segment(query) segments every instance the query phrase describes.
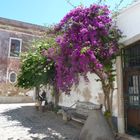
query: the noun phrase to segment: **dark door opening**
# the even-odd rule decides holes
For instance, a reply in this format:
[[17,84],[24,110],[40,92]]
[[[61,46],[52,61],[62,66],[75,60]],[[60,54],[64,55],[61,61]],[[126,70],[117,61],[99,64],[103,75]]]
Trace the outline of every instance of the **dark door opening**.
[[133,135],[140,135],[140,72],[138,71],[136,71],[132,70],[134,71],[129,71],[124,75],[126,76],[125,79],[126,79],[125,82],[126,82],[125,87],[126,91],[124,92],[126,93],[125,96],[125,108],[126,120],[127,132]]
[[123,50],[124,61],[123,65],[124,79],[124,99],[125,105],[124,103],[125,108],[126,128],[126,132],[130,134],[135,136],[140,137],[140,43],[139,43],[134,44],[134,45]]

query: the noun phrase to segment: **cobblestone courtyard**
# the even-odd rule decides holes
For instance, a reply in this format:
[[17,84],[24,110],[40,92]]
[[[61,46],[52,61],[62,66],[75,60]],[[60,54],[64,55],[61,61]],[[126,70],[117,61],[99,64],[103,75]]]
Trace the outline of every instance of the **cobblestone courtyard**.
[[81,129],[81,126],[77,124],[72,122],[66,123],[63,122],[62,117],[58,116],[55,114],[51,112],[46,112],[42,113],[41,111],[36,111],[33,104],[0,104],[0,140],[66,140],[76,140],[79,133]]

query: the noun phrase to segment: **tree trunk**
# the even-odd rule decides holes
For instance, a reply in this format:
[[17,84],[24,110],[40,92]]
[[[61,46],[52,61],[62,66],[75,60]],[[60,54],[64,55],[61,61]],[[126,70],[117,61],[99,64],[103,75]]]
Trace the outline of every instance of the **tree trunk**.
[[36,110],[39,110],[40,106],[39,97],[39,91],[40,89],[38,85],[36,88],[35,86],[35,104]]
[[104,97],[105,101],[104,99],[105,113],[105,118],[106,118],[109,125],[113,132],[114,132],[114,126],[112,122],[112,105],[113,95],[114,87],[113,89],[113,84],[108,82],[106,85],[104,81],[102,84],[102,85],[105,98]]
[[36,86],[35,89],[35,99],[38,100],[39,98],[39,90],[40,90],[39,86]]
[[104,100],[105,114],[104,114],[108,122],[108,123],[112,129],[113,131],[114,129],[112,121],[112,105],[113,97],[114,85],[113,81],[114,83],[114,75],[112,73],[113,67],[111,67],[110,70],[106,71],[102,72],[104,71],[100,71],[96,70],[95,72],[98,76],[99,77],[101,82],[104,95]]
[[53,88],[54,92],[54,99],[55,97],[54,106],[55,108],[58,107],[59,99],[59,93],[56,87]]
[[107,111],[111,113],[112,115],[112,107],[113,93],[113,88],[112,83],[107,84],[109,83],[105,84],[105,82],[102,82],[102,86],[104,95],[105,97],[104,96],[104,101],[105,111]]

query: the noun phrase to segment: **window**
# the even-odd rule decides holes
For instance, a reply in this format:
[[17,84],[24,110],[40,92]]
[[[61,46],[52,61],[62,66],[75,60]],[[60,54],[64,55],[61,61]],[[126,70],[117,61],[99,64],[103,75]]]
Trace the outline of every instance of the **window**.
[[11,83],[15,83],[17,80],[17,74],[14,72],[10,72],[9,77],[9,82]]
[[123,53],[124,59],[124,67],[125,69],[135,67],[140,67],[140,44],[138,43],[134,45],[125,49],[124,50],[124,55]]
[[128,77],[128,90],[129,104],[131,106],[140,106],[140,94],[139,96],[140,90],[139,92],[140,88],[139,90],[140,84],[140,75],[132,75]]
[[22,40],[20,39],[14,38],[10,38],[9,49],[9,56],[12,57],[19,57],[21,50],[21,46]]

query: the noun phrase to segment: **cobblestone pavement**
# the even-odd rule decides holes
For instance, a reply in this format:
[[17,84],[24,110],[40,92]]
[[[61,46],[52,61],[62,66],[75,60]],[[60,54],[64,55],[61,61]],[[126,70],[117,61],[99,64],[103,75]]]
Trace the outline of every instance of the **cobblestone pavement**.
[[79,133],[81,129],[81,126],[77,124],[72,122],[66,123],[63,122],[62,117],[59,116],[51,112],[46,112],[42,113],[41,111],[36,111],[34,105],[32,104],[0,104],[0,140],[75,140]]

